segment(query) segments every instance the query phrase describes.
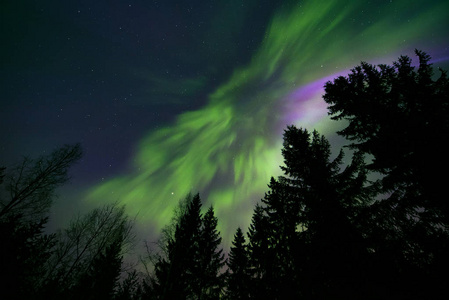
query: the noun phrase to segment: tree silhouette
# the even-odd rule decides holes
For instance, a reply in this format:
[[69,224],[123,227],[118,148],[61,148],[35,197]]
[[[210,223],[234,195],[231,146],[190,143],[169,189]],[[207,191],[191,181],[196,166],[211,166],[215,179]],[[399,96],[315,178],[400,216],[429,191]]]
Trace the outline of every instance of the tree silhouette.
[[269,242],[269,251],[271,259],[269,263],[273,266],[270,267],[269,280],[273,288],[273,293],[279,299],[294,295],[297,290],[297,278],[295,268],[293,253],[297,252],[298,241],[296,229],[297,229],[300,206],[298,203],[298,198],[291,186],[286,181],[282,176],[278,181],[272,178],[269,185],[270,191],[265,194],[265,197],[262,201],[267,218],[267,224],[271,230],[265,230],[268,234],[267,238]]
[[226,299],[249,299],[250,293],[250,282],[249,261],[248,254],[246,248],[246,243],[245,238],[242,231],[240,226],[235,233],[231,248],[230,247],[229,257],[227,265],[230,272],[227,277],[226,284]]
[[0,196],[0,217],[10,214],[19,214],[28,220],[38,220],[42,218],[51,206],[54,190],[63,184],[68,181],[68,168],[80,158],[82,154],[80,144],[68,145],[54,151],[47,157],[43,156],[35,160],[28,158],[24,158],[21,164],[16,167],[6,178],[6,190],[8,197],[5,192]]
[[[111,266],[116,264],[119,257],[124,253],[132,238],[131,230],[132,224],[125,214],[124,207],[120,207],[116,205],[106,205],[102,207],[95,209],[86,215],[75,218],[71,223],[67,229],[59,231],[56,237],[56,244],[49,259],[46,261],[46,274],[41,279],[41,283],[45,288],[45,292],[49,298],[69,297],[77,286],[82,286],[79,282],[93,276],[93,272],[92,267],[102,263],[109,263]],[[109,272],[105,277],[113,275]],[[118,254],[113,251],[120,251]],[[103,270],[96,270],[97,273]]]
[[174,237],[167,242],[167,257],[162,257],[155,263],[155,274],[156,278],[155,289],[156,294],[158,294],[160,299],[186,299],[193,296],[193,289],[195,282],[200,271],[198,262],[199,246],[199,242],[201,231],[201,200],[197,193],[195,196],[188,195],[185,201],[188,203],[186,212],[182,215],[175,227]]
[[263,206],[256,206],[249,232],[249,249],[251,269],[253,270],[253,279],[256,283],[254,298],[267,297],[271,299],[282,299],[290,297],[314,298],[318,297],[333,298],[356,298],[362,296],[354,285],[362,286],[361,280],[367,275],[363,263],[368,260],[366,244],[358,224],[358,215],[369,204],[376,189],[368,185],[366,169],[361,152],[354,153],[352,161],[345,169],[341,170],[343,155],[342,150],[334,160],[330,160],[331,153],[329,142],[315,131],[311,134],[307,130],[289,126],[285,132],[282,152],[285,164],[281,168],[285,175],[276,179],[272,178],[269,185],[270,190],[262,200]]
[[36,294],[40,289],[39,283],[41,278],[45,273],[45,264],[51,254],[51,250],[55,242],[54,235],[47,235],[43,233],[44,226],[47,220],[44,219],[38,222],[23,223],[19,215],[9,215],[0,219],[0,235],[1,239],[0,256],[0,272],[2,280],[0,282],[0,291],[2,298],[7,299],[28,299],[36,297]]
[[[443,145],[449,141],[449,124],[447,117],[449,106],[449,82],[446,71],[441,71],[441,76],[435,82],[432,78],[433,70],[429,63],[430,57],[424,52],[416,50],[415,52],[419,59],[419,66],[417,71],[411,66],[412,60],[406,56],[402,56],[392,66],[382,65],[376,67],[364,62],[352,70],[348,77],[340,77],[326,84],[324,99],[329,105],[329,113],[334,120],[347,120],[349,125],[338,133],[352,141],[349,147],[374,156],[373,162],[369,165],[370,169],[384,175],[382,182],[384,192],[389,193],[394,201],[409,201],[408,207],[416,206],[425,209],[421,215],[433,214],[434,219],[449,225],[449,204],[444,199],[444,176],[440,176],[449,165]],[[445,221],[441,220],[441,215],[445,215]],[[438,212],[434,213],[435,208]]]
[[5,168],[0,168],[0,183],[5,184],[7,193],[0,194],[0,236],[2,245],[0,249],[0,297],[7,299],[113,299],[118,287],[117,281],[121,271],[122,257],[130,244],[132,237],[131,231],[132,225],[123,208],[116,205],[107,205],[94,210],[85,216],[75,218],[66,230],[61,230],[56,234],[46,234],[44,230],[48,219],[48,211],[52,202],[54,190],[68,180],[67,172],[70,165],[81,157],[80,145],[62,147],[49,155],[35,160],[25,158],[20,165],[5,174]]
[[373,157],[372,162],[367,166],[371,170],[380,174],[382,178],[378,181],[383,200],[375,203],[366,211],[361,223],[369,239],[371,251],[376,259],[377,273],[384,278],[380,284],[388,286],[392,297],[415,297],[430,298],[447,294],[441,279],[436,274],[449,267],[447,256],[442,254],[442,249],[448,249],[449,206],[444,195],[445,179],[442,175],[449,166],[444,147],[449,138],[449,123],[447,118],[449,103],[449,82],[446,71],[442,71],[438,79],[434,81],[430,57],[424,52],[416,50],[415,52],[419,59],[419,65],[417,70],[411,65],[412,61],[408,56],[401,56],[392,66],[382,65],[376,67],[364,62],[352,70],[348,77],[340,77],[326,84],[324,99],[329,105],[329,112],[334,120],[346,120],[349,125],[338,133],[351,141],[349,147]]
[[212,206],[203,216],[200,211],[202,206],[200,197],[197,193],[195,196],[188,195],[185,200],[186,205],[181,203],[180,207],[186,207],[183,213],[174,218],[175,226],[169,224],[169,229],[175,227],[173,234],[170,238],[171,229],[164,232],[168,233],[164,238],[167,244],[162,246],[162,254],[155,263],[155,273],[154,292],[158,299],[218,299],[224,285],[224,277],[219,273],[225,262],[222,250],[218,248],[221,242],[221,238],[216,228],[217,222]]
[[257,299],[270,298],[274,293],[270,290],[273,286],[270,281],[271,279],[273,264],[273,252],[269,248],[269,242],[268,237],[270,236],[269,231],[270,229],[267,218],[261,205],[256,203],[248,233],[248,245],[247,250],[248,250],[251,281],[249,285],[251,299]]
[[15,168],[0,167],[0,184],[6,188],[0,193],[0,298],[11,299],[250,299],[446,299],[448,295],[444,274],[449,267],[449,205],[444,196],[445,171],[449,166],[444,147],[449,138],[449,80],[445,71],[434,79],[430,56],[416,49],[419,60],[418,68],[413,67],[410,57],[402,56],[391,66],[384,65],[374,66],[363,62],[348,75],[326,83],[324,99],[329,105],[329,113],[334,120],[346,120],[348,125],[338,133],[348,139],[351,158],[345,165],[343,149],[333,158],[328,140],[317,132],[290,126],[284,131],[282,176],[270,180],[267,193],[254,210],[246,239],[240,227],[236,231],[227,263],[220,245],[221,239],[213,206],[203,213],[199,194],[187,196],[175,210],[172,222],[164,228],[158,243],[160,252],[150,257],[154,265],[154,274],[144,281],[135,269],[121,278],[123,256],[132,240],[132,225],[122,206],[108,205],[92,210],[88,215],[75,217],[68,227],[53,234],[45,234],[45,227],[55,188],[66,182],[68,168],[81,157],[80,145],[65,146],[44,157],[34,160],[26,158]]
[[132,270],[127,272],[127,276],[120,282],[118,282],[117,289],[113,298],[115,300],[128,300],[149,299],[153,299],[151,291],[145,291],[144,282],[142,282],[142,278],[136,270]]
[[69,298],[76,299],[90,299],[94,300],[99,299],[109,300],[113,298],[117,284],[118,278],[120,276],[122,260],[121,251],[122,245],[119,243],[112,243],[105,248],[99,255],[94,258],[86,272],[80,276],[79,281],[71,289]]
[[223,250],[219,248],[222,240],[220,234],[217,230],[217,218],[215,217],[213,207],[211,206],[204,215],[202,219],[202,225],[199,246],[199,267],[198,282],[199,291],[197,294],[198,299],[218,299],[221,295],[224,284],[224,276],[220,273],[222,268],[225,264],[225,260]]
[[81,149],[79,145],[67,145],[47,155],[34,160],[25,157],[20,165],[5,174],[6,168],[0,168],[0,184],[5,183],[6,187],[4,192],[0,194],[0,236],[2,243],[0,250],[1,267],[0,272],[0,289],[3,297],[9,299],[37,298],[42,288],[41,281],[46,273],[46,264],[52,252],[56,236],[43,233],[48,219],[48,211],[53,199],[54,190],[68,180],[67,172],[69,167],[81,157]]

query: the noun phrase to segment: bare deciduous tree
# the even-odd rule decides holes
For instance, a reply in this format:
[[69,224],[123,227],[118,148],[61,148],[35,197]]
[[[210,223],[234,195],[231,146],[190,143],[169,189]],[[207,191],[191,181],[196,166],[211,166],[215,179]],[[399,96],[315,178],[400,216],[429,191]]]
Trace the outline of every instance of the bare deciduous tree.
[[100,208],[95,209],[83,217],[78,217],[73,220],[67,229],[58,232],[57,237],[57,242],[51,258],[47,262],[47,273],[42,283],[56,282],[61,286],[65,288],[69,288],[77,282],[78,278],[90,268],[95,259],[101,255],[102,251],[114,244],[120,245],[122,254],[128,250],[132,242],[133,237],[131,232],[132,224],[125,213],[124,206],[111,205],[106,205]]
[[68,169],[72,164],[81,158],[82,152],[79,144],[74,145],[66,145],[47,156],[43,156],[37,159],[24,158],[21,164],[19,165],[5,176],[6,190],[0,197],[0,218],[9,214],[19,214],[25,218],[34,219],[41,219],[51,206],[54,190],[69,180]]

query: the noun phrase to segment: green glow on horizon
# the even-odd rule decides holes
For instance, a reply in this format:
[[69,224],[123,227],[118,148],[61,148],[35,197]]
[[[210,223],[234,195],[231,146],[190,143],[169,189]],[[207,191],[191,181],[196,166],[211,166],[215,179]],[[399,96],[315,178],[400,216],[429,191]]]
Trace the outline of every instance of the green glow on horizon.
[[[88,201],[119,201],[125,204],[131,215],[139,214],[139,221],[159,230],[170,221],[174,207],[187,193],[200,191],[205,206],[214,205],[225,244],[229,243],[237,226],[248,227],[255,201],[262,198],[270,177],[280,174],[281,154],[281,129],[287,125],[302,120],[286,120],[283,105],[291,92],[321,78],[346,70],[364,60],[380,59],[385,63],[389,63],[399,55],[419,47],[430,53],[446,43],[444,31],[448,22],[449,3],[442,1],[403,1],[381,4],[375,9],[367,9],[362,1],[301,1],[299,5],[284,10],[275,15],[258,50],[245,68],[237,69],[230,78],[209,96],[209,102],[204,108],[179,115],[175,123],[169,126],[149,133],[138,145],[132,172],[109,180],[91,188],[87,196]],[[333,127],[323,110],[321,119],[299,122],[303,126],[319,129],[325,135],[333,134]],[[313,111],[313,105],[322,105],[318,89],[312,99],[302,99],[297,105],[305,104],[303,109]],[[429,47],[424,42],[429,38],[429,32],[435,33]],[[407,15],[407,19],[392,18],[400,13]]]

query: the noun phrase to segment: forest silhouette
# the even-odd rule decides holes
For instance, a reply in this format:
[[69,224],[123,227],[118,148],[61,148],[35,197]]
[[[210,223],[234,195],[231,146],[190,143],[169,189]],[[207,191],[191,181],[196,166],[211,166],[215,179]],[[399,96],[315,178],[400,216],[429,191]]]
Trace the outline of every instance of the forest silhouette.
[[[348,141],[333,159],[330,142],[318,132],[292,126],[286,128],[283,135],[283,175],[270,180],[265,196],[255,205],[249,229],[237,228],[230,249],[223,249],[213,207],[203,210],[200,194],[189,194],[176,206],[171,223],[163,229],[155,251],[148,250],[146,255],[140,258],[143,268],[128,267],[123,257],[131,248],[133,237],[133,223],[119,204],[101,206],[82,216],[75,217],[66,228],[50,234],[45,231],[55,189],[68,181],[68,169],[81,158],[82,152],[79,144],[65,146],[46,156],[35,159],[26,158],[13,168],[0,167],[0,184],[3,189],[0,195],[0,299],[316,299],[449,299],[445,274],[449,268],[449,205],[444,190],[449,161],[445,147],[449,141],[449,81],[446,70],[435,74],[428,54],[416,49],[419,65],[413,68],[411,58],[402,55],[393,65],[373,65],[363,62],[348,74],[326,83],[324,97],[331,119],[345,121],[346,127],[337,133]],[[343,163],[345,154],[351,157]]]

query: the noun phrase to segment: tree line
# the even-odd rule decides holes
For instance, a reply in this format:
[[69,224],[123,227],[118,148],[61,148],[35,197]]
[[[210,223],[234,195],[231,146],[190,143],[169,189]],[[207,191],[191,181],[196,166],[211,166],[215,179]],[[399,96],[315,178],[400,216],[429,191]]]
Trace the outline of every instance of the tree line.
[[[0,294],[3,299],[330,299],[446,299],[448,295],[445,274],[449,266],[449,207],[445,190],[445,172],[449,169],[445,146],[449,144],[449,81],[446,70],[435,75],[428,53],[415,50],[420,62],[416,68],[409,57],[403,55],[392,65],[373,65],[363,62],[348,74],[326,83],[324,97],[332,119],[345,121],[346,127],[337,133],[349,142],[333,157],[329,140],[315,131],[288,125],[283,136],[283,175],[270,180],[266,194],[256,206],[248,229],[237,228],[226,259],[213,207],[203,210],[199,194],[189,195],[181,201],[170,224],[165,227],[158,242],[158,251],[142,258],[146,273],[127,267],[122,259],[132,242],[132,222],[119,205],[107,205],[75,218],[66,229],[50,234],[44,232],[55,188],[67,182],[67,169],[81,157],[80,145],[66,146],[36,160],[26,159],[13,170],[0,169],[0,183],[5,187],[0,199],[0,276]],[[350,155],[349,162],[343,163],[345,155]]]

